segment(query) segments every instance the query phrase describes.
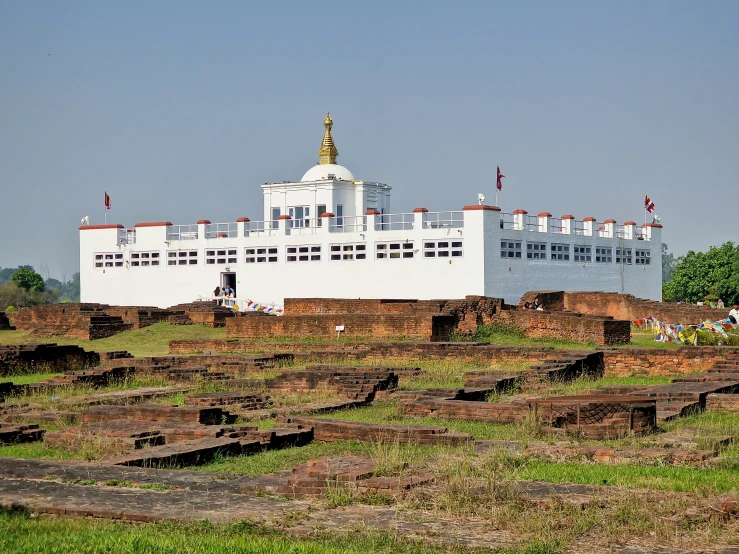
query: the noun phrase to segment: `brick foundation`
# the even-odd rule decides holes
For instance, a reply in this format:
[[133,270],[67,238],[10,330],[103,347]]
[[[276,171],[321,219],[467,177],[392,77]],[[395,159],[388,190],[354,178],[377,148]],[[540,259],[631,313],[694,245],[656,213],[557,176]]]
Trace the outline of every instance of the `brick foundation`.
[[120,332],[131,329],[133,325],[125,323],[121,317],[108,315],[106,311],[107,306],[98,304],[60,304],[43,305],[30,308],[22,308],[15,314],[13,319],[15,327],[19,330],[29,331],[31,336],[43,338],[58,336],[63,336],[76,339],[91,340],[108,337]]
[[439,341],[448,340],[456,326],[456,320],[453,316],[435,315],[349,314],[323,314],[319,315],[306,315],[252,318],[245,317],[228,319],[226,325],[228,337],[245,338],[284,337],[321,337],[328,338],[337,336],[336,326],[344,326],[344,336],[361,337],[402,337],[430,341]]
[[725,317],[728,312],[728,308],[724,311],[711,308],[688,305],[680,305],[640,299],[628,294],[597,292],[533,291],[525,294],[520,301],[521,305],[538,297],[547,309],[558,311],[564,310],[588,315],[612,317],[618,320],[627,320],[631,321],[647,317],[653,316],[660,321],[677,324],[696,324],[706,320],[714,320]]
[[430,300],[364,299],[316,298],[285,298],[285,316],[303,315],[340,314],[424,315],[446,315],[454,317],[457,321],[457,331],[473,333],[479,325],[491,323],[495,315],[505,307],[503,299],[480,296],[468,296],[463,299],[445,300]]
[[630,322],[601,317],[559,312],[528,310],[503,310],[498,315],[495,321],[523,330],[526,336],[537,338],[548,338],[563,339],[581,343],[592,343],[604,346],[626,344],[630,343]]
[[27,373],[38,372],[63,372],[97,366],[103,360],[109,361],[114,364],[119,360],[126,359],[132,356],[126,352],[118,352],[102,353],[91,351],[86,351],[78,346],[59,346],[55,344],[25,344],[0,346],[0,376],[22,371]]

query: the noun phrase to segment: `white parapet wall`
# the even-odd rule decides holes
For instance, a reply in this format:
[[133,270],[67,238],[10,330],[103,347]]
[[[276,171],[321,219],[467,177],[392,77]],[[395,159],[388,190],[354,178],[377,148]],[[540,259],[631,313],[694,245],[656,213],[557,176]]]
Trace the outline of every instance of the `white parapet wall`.
[[232,281],[238,298],[252,298],[262,303],[280,305],[286,297],[385,298],[410,299],[459,298],[469,295],[500,297],[515,304],[524,292],[543,289],[622,292],[656,300],[661,299],[661,225],[648,224],[637,228],[634,222],[618,225],[611,219],[599,224],[593,217],[578,221],[571,216],[555,218],[545,212],[533,217],[520,209],[509,215],[492,206],[466,206],[462,211],[430,212],[421,207],[408,214],[381,214],[373,209],[360,216],[340,217],[331,214],[294,223],[286,214],[276,221],[253,222],[244,217],[230,223],[213,224],[205,219],[189,225],[173,225],[169,222],[138,223],[130,230],[120,225],[80,226],[81,301],[85,302],[165,307],[209,296],[216,287]]

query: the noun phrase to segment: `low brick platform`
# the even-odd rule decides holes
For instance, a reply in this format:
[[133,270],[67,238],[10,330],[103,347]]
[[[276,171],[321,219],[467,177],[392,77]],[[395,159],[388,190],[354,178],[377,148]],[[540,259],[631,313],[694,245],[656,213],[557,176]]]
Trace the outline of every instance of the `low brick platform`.
[[575,396],[529,399],[528,404],[532,409],[535,417],[544,423],[546,431],[555,434],[574,432],[586,438],[599,440],[620,438],[629,435],[639,436],[651,433],[657,430],[657,410],[656,401],[640,397],[600,395]]
[[739,413],[739,394],[721,394],[711,393],[706,396],[706,409],[710,411],[719,412],[724,412]]
[[128,352],[101,352],[87,351],[78,346],[61,346],[53,344],[30,344],[0,345],[0,376],[18,372],[30,373],[35,372],[60,372],[78,370],[88,367],[94,367],[104,361],[113,365],[118,364],[123,359],[132,357]]
[[405,403],[405,414],[410,416],[423,417],[433,417],[462,420],[512,424],[524,422],[529,414],[529,404],[521,402],[517,404],[495,403],[480,401],[468,401],[444,398],[437,398],[423,397],[413,402]]
[[104,422],[119,420],[137,420],[152,423],[160,423],[167,422],[200,425],[219,425],[232,419],[229,413],[217,407],[197,407],[193,406],[175,407],[142,404],[133,406],[95,406],[81,413],[83,423]]
[[220,305],[215,301],[197,302],[181,304],[168,308],[169,313],[168,322],[175,325],[186,325],[197,324],[216,328],[226,326],[226,322],[229,318],[233,318],[235,314],[233,310],[226,306]]
[[18,424],[0,423],[0,445],[8,445],[18,443],[34,442],[42,439],[44,435],[45,431],[37,425],[31,424]]
[[191,406],[229,406],[235,409],[252,410],[264,409],[272,405],[272,401],[269,396],[264,395],[258,392],[238,392],[220,393],[206,393],[187,395],[184,399],[184,404]]
[[[106,464],[147,467],[166,467],[198,465],[212,461],[216,456],[229,456],[242,454],[244,449],[239,439],[224,437],[210,438],[179,442],[171,445],[158,446],[146,449],[133,454],[122,457],[105,459]],[[257,444],[252,443],[256,449]]]
[[456,327],[456,318],[451,316],[422,314],[418,315],[364,314],[321,314],[319,315],[299,315],[293,316],[250,318],[246,317],[229,319],[226,324],[227,336],[237,338],[292,337],[318,337],[331,338],[337,335],[336,327],[343,327],[344,336],[373,338],[380,337],[400,337],[435,342],[448,340]]
[[109,315],[106,310],[109,306],[97,304],[85,304],[61,303],[36,306],[31,308],[21,308],[14,316],[13,321],[17,329],[31,332],[31,336],[43,338],[57,336],[64,336],[68,338],[90,340],[104,338],[132,328],[131,324],[125,323],[121,317]]
[[472,436],[464,433],[450,433],[446,427],[434,426],[379,424],[332,419],[297,417],[284,417],[277,420],[277,424],[302,429],[313,429],[314,440],[329,442],[344,440],[364,442],[392,442],[426,444],[445,444],[450,445],[463,444],[472,440]]
[[536,338],[563,339],[581,343],[591,343],[603,346],[610,346],[630,343],[631,323],[627,320],[615,320],[609,317],[562,312],[508,309],[500,312],[496,317],[496,323],[514,327],[522,330],[526,336]]
[[362,403],[371,402],[377,392],[397,388],[398,377],[394,372],[380,368],[379,370],[355,371],[325,370],[305,370],[284,372],[275,377],[263,380],[244,380],[240,381],[242,385],[257,388],[265,388],[271,391],[280,391],[285,393],[307,391],[322,389],[332,390],[342,396]]
[[670,384],[655,386],[621,387],[604,387],[597,389],[597,393],[603,395],[618,395],[625,394],[646,399],[652,399],[657,402],[658,416],[658,421],[665,421],[691,413],[706,410],[707,396],[712,393],[721,394],[731,394],[739,391],[739,379],[732,378],[717,380],[705,380],[698,377],[689,376],[689,377],[677,379]]

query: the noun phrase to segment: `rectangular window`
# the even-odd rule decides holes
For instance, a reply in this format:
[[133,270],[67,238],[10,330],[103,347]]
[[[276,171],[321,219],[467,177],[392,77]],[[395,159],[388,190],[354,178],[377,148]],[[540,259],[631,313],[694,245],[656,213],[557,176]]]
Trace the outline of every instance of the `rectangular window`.
[[121,252],[112,252],[110,253],[94,253],[93,258],[94,268],[119,268],[124,266],[124,254]]
[[635,263],[638,265],[651,265],[651,252],[648,250],[638,250],[638,248],[635,252]]
[[214,265],[237,264],[237,249],[225,249],[213,250],[209,249],[205,251],[206,265]]
[[409,241],[403,242],[396,242],[376,243],[376,259],[400,259],[402,258],[409,259],[414,257],[414,243]]
[[322,214],[327,213],[326,205],[317,205],[317,211],[315,215],[317,219],[317,226],[322,226]]
[[307,245],[305,246],[292,246],[286,248],[286,262],[305,261],[321,261],[321,245]]
[[310,227],[310,206],[294,206],[292,207],[288,207],[288,215],[292,218],[291,222],[291,226],[294,228]]
[[337,227],[343,227],[343,205],[337,205],[336,210],[336,223]]
[[504,239],[505,240],[501,240],[501,258],[511,258],[522,259],[522,242]]
[[198,265],[198,250],[172,250],[167,252],[167,266],[173,266]]
[[535,242],[527,242],[527,259],[546,259],[547,243]]
[[423,257],[426,258],[439,258],[462,257],[462,241],[451,241],[446,240],[442,241],[424,241],[423,246],[424,246]]
[[[160,252],[156,251],[154,252],[130,252],[130,267],[145,267],[160,266]],[[122,261],[123,255],[120,253],[120,257]],[[119,254],[115,257],[118,258]]]
[[551,254],[550,259],[558,261],[570,261],[570,244],[562,244],[552,243],[550,248]]
[[592,262],[591,246],[583,246],[575,245],[573,248],[574,262]]
[[616,263],[623,264],[632,264],[632,248],[624,249],[616,248]]
[[362,243],[360,244],[334,244],[330,245],[330,261],[349,260],[362,260],[366,259],[366,244]]
[[278,248],[276,247],[254,247],[254,248],[245,248],[245,263],[273,263],[277,262]]
[[613,259],[613,249],[609,247],[596,247],[596,252],[595,259],[596,263],[612,263]]
[[278,228],[278,219],[280,215],[280,208],[278,207],[272,207],[271,210],[271,226],[274,230]]

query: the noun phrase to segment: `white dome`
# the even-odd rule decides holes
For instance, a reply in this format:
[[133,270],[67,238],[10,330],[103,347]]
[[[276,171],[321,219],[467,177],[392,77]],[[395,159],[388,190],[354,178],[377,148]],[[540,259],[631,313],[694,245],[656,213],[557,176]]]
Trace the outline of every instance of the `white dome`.
[[325,180],[328,179],[328,175],[332,174],[336,180],[350,181],[354,180],[354,176],[348,169],[341,165],[335,164],[318,164],[309,169],[302,177],[301,182]]

